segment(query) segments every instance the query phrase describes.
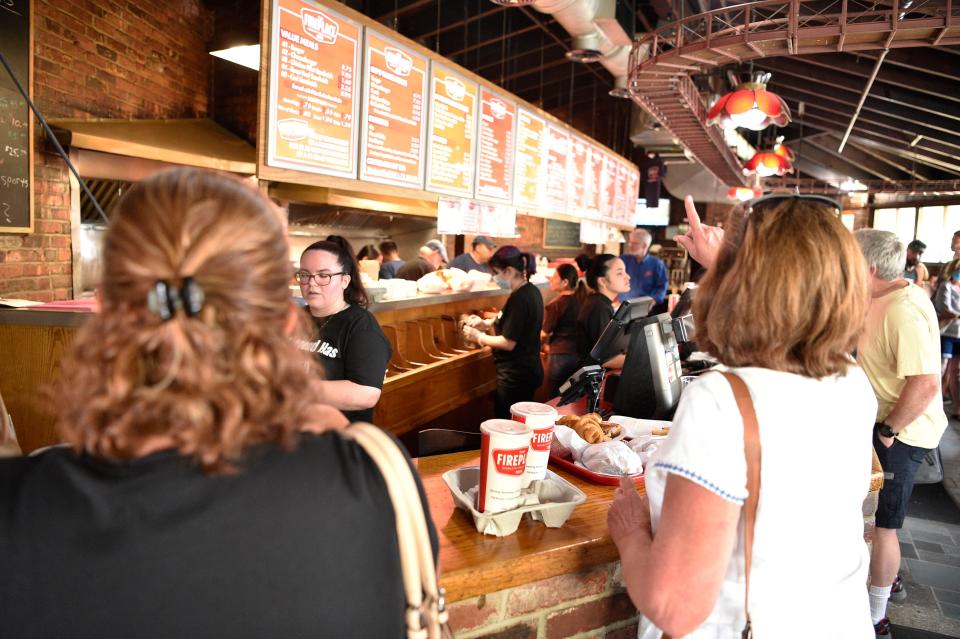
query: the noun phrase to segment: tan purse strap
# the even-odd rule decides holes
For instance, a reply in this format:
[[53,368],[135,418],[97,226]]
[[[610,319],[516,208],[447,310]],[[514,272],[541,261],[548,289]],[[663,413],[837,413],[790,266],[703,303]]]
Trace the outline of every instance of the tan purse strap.
[[437,573],[424,510],[412,469],[395,441],[374,425],[356,423],[343,432],[346,437],[355,441],[364,449],[378,467],[384,479],[395,513],[403,583],[407,604],[406,616],[407,636],[411,639],[439,639],[447,634],[447,615],[442,590],[438,586]]
[[753,544],[761,481],[760,475],[761,461],[761,452],[758,423],[753,402],[748,389],[742,378],[731,372],[722,372],[724,376],[732,387],[735,399],[744,424],[744,452],[747,469],[747,485],[748,495],[744,505],[744,530],[745,609],[746,623],[742,636],[746,639],[752,636],[752,630],[749,606],[750,582]]

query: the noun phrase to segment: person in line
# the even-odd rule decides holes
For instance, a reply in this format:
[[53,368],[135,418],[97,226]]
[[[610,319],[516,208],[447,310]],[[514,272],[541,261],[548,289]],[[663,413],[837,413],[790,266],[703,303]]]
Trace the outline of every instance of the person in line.
[[467,272],[471,270],[476,270],[487,273],[491,272],[489,265],[489,261],[497,246],[488,236],[476,236],[472,242],[471,250],[456,257],[449,264],[450,268],[457,268]]
[[550,397],[557,396],[560,387],[580,366],[580,357],[577,351],[577,319],[581,305],[587,297],[588,293],[575,266],[565,263],[559,265],[549,280],[550,288],[557,293],[556,298],[547,305],[541,335],[547,348],[547,373]]
[[174,637],[400,637],[405,635],[405,602],[396,537],[385,533],[395,526],[387,488],[375,464],[356,443],[341,436],[345,417],[322,402],[320,367],[296,342],[306,338],[308,323],[289,295],[289,246],[281,214],[267,197],[239,179],[190,167],[158,173],[135,184],[115,207],[104,250],[100,313],[93,314],[74,339],[52,391],[59,435],[66,444],[34,456],[0,460],[0,602],[0,637],[128,637],[155,639]]
[[953,234],[951,241],[951,249],[953,252],[952,259],[948,262],[942,264],[939,269],[937,276],[931,280],[931,284],[934,291],[943,283],[949,281],[952,275],[955,271],[960,270],[960,229]]
[[[816,583],[818,625],[813,634],[824,639],[873,639],[865,584],[868,567],[861,508],[871,477],[870,436],[876,405],[869,381],[850,356],[862,329],[868,303],[865,265],[852,234],[842,225],[835,209],[819,200],[793,196],[755,203],[749,215],[735,209],[725,237],[716,227],[701,227],[691,197],[686,202],[690,234],[680,241],[707,270],[694,301],[698,343],[747,385],[759,424],[761,479],[751,566],[750,612],[754,637],[808,637],[812,631],[797,615],[797,603],[809,598],[810,583]],[[721,373],[708,372],[684,388],[670,434],[646,467],[646,496],[640,496],[631,481],[621,482],[608,515],[609,529],[620,555],[627,591],[642,615],[640,639],[659,639],[662,632],[687,639],[739,639],[745,624],[743,533],[740,513],[747,496],[743,421],[730,384]],[[812,443],[811,428],[829,439],[832,462],[829,471],[807,473],[796,482],[797,441]],[[816,500],[802,520],[797,518],[797,505]]]
[[870,380],[878,402],[873,444],[884,472],[884,482],[879,495],[871,557],[869,594],[872,618],[877,637],[891,634],[885,608],[893,589],[901,598],[902,584],[898,577],[901,557],[897,532],[902,526],[917,470],[927,453],[938,445],[948,422],[941,401],[940,330],[933,304],[924,292],[901,276],[904,262],[904,247],[894,233],[876,229],[861,229],[855,233],[869,269],[871,301],[865,328],[858,342],[857,359]]
[[576,344],[580,367],[588,365],[601,364],[607,368],[622,368],[625,357],[619,355],[605,362],[598,362],[591,357],[590,352],[617,309],[620,305],[620,296],[630,290],[631,277],[626,271],[623,260],[611,254],[598,254],[592,261],[585,274],[587,286],[593,291],[581,304],[576,323]]
[[644,229],[637,228],[630,232],[627,253],[621,257],[630,278],[630,289],[619,294],[620,300],[624,301],[638,297],[645,296],[652,297],[658,305],[664,302],[669,281],[664,263],[658,257],[648,254],[652,239],[649,232]]
[[404,265],[404,261],[400,258],[397,244],[391,240],[384,240],[379,245],[379,250],[382,259],[379,275],[379,279],[393,279],[396,275],[397,270]]
[[926,244],[919,240],[913,240],[907,246],[905,266],[903,273],[904,279],[912,282],[925,290],[929,279],[929,272],[921,259],[922,255],[926,248]]
[[377,261],[382,267],[383,257],[377,247],[372,244],[367,244],[361,248],[357,255],[357,261],[368,260]]
[[[506,303],[496,319],[483,321],[484,326],[464,326],[463,334],[466,339],[481,346],[490,346],[493,350],[497,380],[495,404],[495,417],[510,419],[510,408],[514,403],[532,400],[543,379],[543,370],[540,355],[540,328],[543,323],[544,308],[542,296],[538,288],[529,282],[529,277],[537,271],[533,255],[520,251],[517,247],[508,245],[499,248],[489,261],[495,281],[503,289],[511,291]],[[490,335],[479,329],[492,324],[496,335]]]
[[392,349],[376,319],[367,309],[369,301],[359,275],[359,268],[345,241],[319,241],[307,247],[301,256],[300,269],[295,275],[316,330],[317,338],[304,346],[323,364],[325,372],[324,390],[327,403],[343,411],[349,420],[371,422],[373,418],[373,409],[379,400]]
[[442,268],[447,261],[446,249],[439,240],[431,240],[419,249],[419,254],[417,258],[407,262],[397,270],[395,278],[415,281],[427,274]]
[[955,270],[947,281],[939,285],[933,301],[941,329],[941,377],[946,396],[952,403],[952,417],[960,420],[960,369],[960,270]]

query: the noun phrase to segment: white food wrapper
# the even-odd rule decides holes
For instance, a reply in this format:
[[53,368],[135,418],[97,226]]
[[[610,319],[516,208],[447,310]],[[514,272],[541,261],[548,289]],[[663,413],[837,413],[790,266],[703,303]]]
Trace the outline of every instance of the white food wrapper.
[[650,435],[630,440],[627,444],[629,448],[639,455],[645,468],[651,456],[658,450],[661,440],[666,437],[655,437]]
[[584,440],[571,428],[567,426],[559,424],[555,426],[554,435],[554,440],[561,451],[567,450],[574,461],[580,461],[583,451],[590,445]]
[[633,475],[643,472],[643,463],[640,456],[623,442],[615,440],[588,446],[583,452],[580,460],[586,468],[594,472],[615,475],[628,474]]

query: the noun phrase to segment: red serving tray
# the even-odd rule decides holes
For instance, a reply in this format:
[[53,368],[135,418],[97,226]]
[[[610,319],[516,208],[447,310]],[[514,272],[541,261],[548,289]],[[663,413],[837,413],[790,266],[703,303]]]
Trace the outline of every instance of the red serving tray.
[[[614,486],[619,486],[620,482],[620,478],[616,476],[601,474],[592,471],[571,461],[562,458],[552,453],[549,458],[549,463],[555,466],[579,476],[592,483]],[[632,478],[637,486],[644,486],[644,473],[633,475]]]

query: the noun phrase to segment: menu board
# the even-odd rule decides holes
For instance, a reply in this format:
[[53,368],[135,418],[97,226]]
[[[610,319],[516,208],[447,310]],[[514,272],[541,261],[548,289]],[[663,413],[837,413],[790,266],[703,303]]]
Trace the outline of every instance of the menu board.
[[639,168],[632,164],[628,164],[628,171],[627,196],[627,203],[628,211],[626,220],[629,224],[632,213],[629,203],[637,200],[639,196],[640,178]]
[[361,118],[360,178],[364,180],[419,189],[423,187],[425,162],[425,144],[424,100],[426,93],[428,62],[426,57],[416,54],[368,27],[366,31],[364,70],[364,99]]
[[541,207],[545,188],[545,173],[544,148],[546,121],[521,107],[517,114],[517,138],[516,161],[515,202],[518,207],[525,209],[537,209]]
[[568,211],[570,215],[584,216],[586,207],[585,196],[585,185],[587,174],[589,157],[589,146],[585,139],[572,133],[569,144],[569,152],[567,156],[567,174],[566,178]]
[[515,131],[516,105],[481,87],[480,92],[481,103],[478,130],[476,197],[512,203],[515,145]]
[[274,0],[269,72],[270,90],[268,102],[267,165],[333,176],[357,177],[357,73],[361,49],[361,25],[309,0]]
[[587,172],[584,190],[584,202],[585,214],[587,217],[596,218],[600,216],[601,204],[603,172],[604,165],[603,163],[604,153],[598,148],[592,145],[589,149],[587,167]]
[[549,123],[547,127],[546,170],[547,175],[546,184],[546,203],[548,211],[555,214],[567,214],[567,158],[570,135],[565,129]]
[[438,234],[479,234],[496,237],[516,237],[516,210],[514,206],[466,199],[441,197],[438,201]]
[[617,172],[616,179],[616,185],[614,207],[614,219],[618,222],[626,222],[630,215],[629,204],[634,204],[635,200],[628,201],[627,197],[628,187],[628,167],[624,162],[617,160],[615,164]]
[[603,177],[601,181],[600,216],[606,218],[612,218],[614,211],[614,205],[616,197],[617,165],[615,158],[608,153],[603,152]]
[[472,198],[474,185],[476,122],[478,91],[477,85],[435,63],[431,65],[430,86],[430,112],[427,150],[428,154],[426,190]]

